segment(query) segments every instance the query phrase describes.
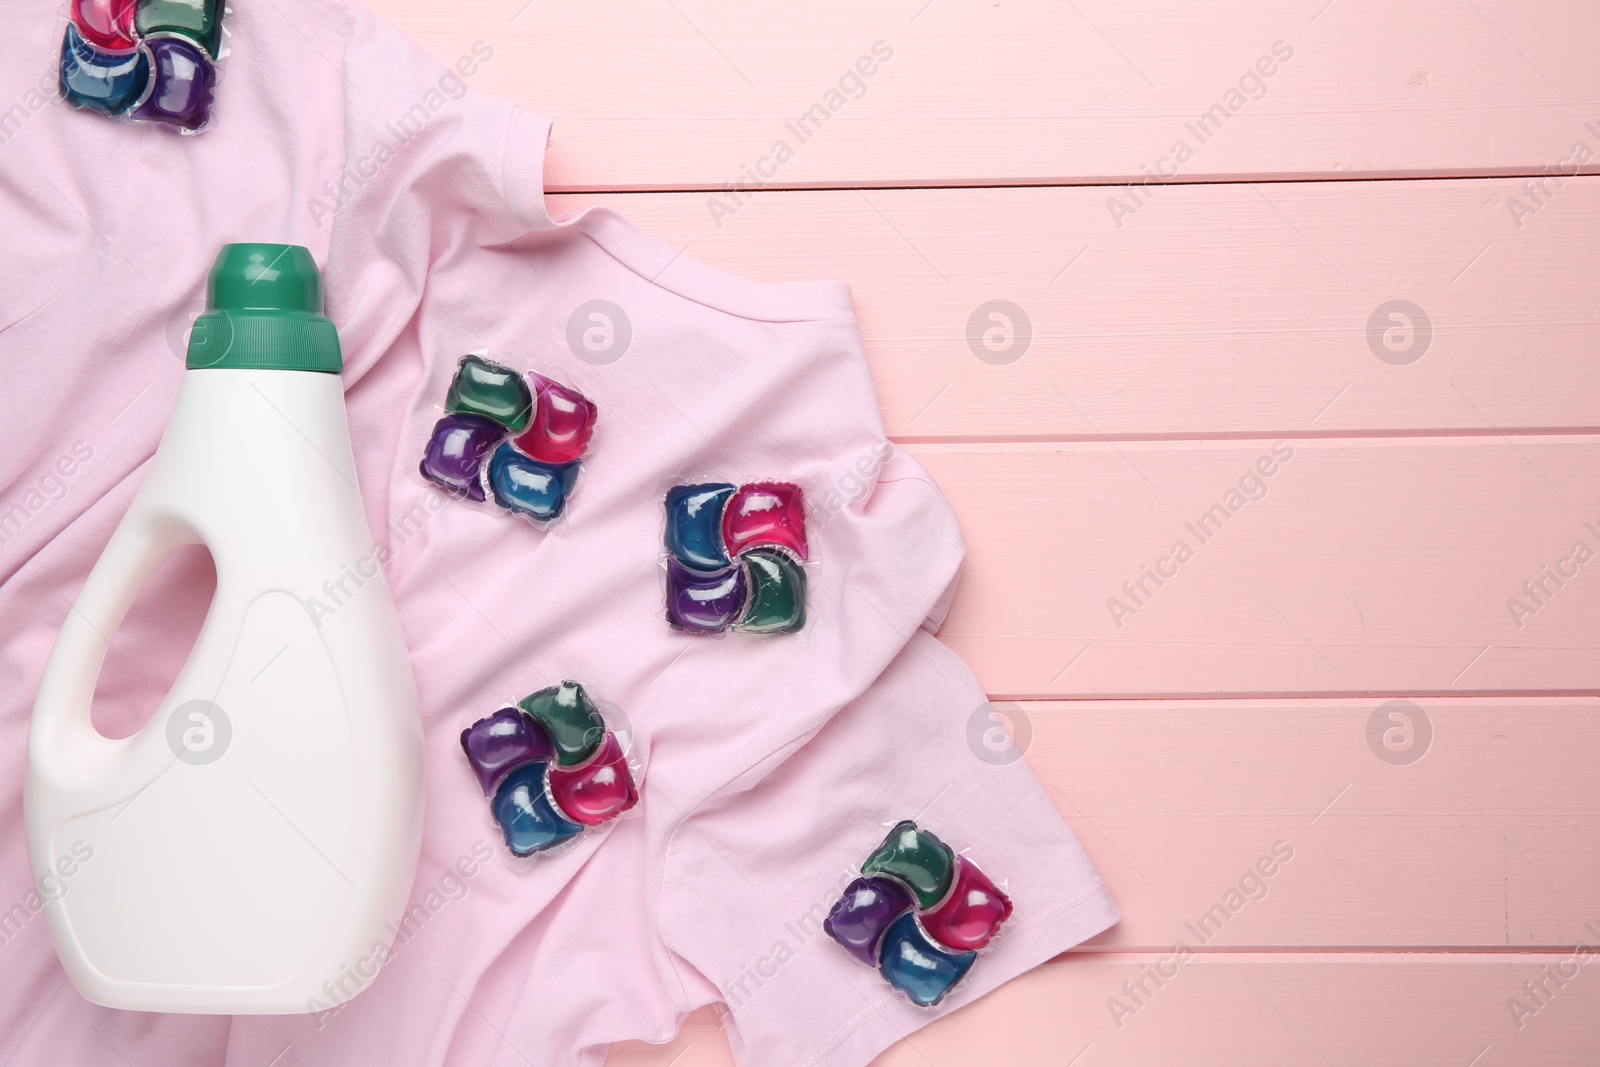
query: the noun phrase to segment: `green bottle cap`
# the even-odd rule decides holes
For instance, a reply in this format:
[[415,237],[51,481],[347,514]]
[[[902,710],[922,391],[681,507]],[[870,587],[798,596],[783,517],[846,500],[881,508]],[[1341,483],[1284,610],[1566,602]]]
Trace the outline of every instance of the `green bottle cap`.
[[334,324],[322,314],[321,276],[308,248],[296,245],[242,243],[225,245],[218,254],[207,280],[207,308],[193,323],[185,362],[189,369],[268,369],[339,373],[343,367],[340,346]]

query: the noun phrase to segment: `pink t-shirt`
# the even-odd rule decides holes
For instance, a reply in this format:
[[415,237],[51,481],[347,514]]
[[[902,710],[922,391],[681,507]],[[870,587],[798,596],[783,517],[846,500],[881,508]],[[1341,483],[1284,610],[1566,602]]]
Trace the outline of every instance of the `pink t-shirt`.
[[[1116,922],[1117,912],[1093,869],[1024,762],[982,758],[971,738],[985,698],[968,669],[932,637],[950,601],[963,550],[953,514],[925,471],[886,441],[846,285],[763,285],[702,267],[605,209],[552,221],[540,188],[547,122],[468,88],[494,50],[480,41],[449,71],[357,6],[334,0],[234,4],[234,44],[211,130],[195,139],[70,111],[37,95],[60,32],[56,0],[15,0],[2,50],[0,100],[21,102],[0,118],[0,224],[7,246],[0,314],[4,450],[0,460],[0,886],[0,1056],[12,1063],[300,1064],[600,1064],[610,1041],[670,1039],[687,1011],[721,1001],[741,1064],[860,1065],[935,1015],[911,1006],[816,927],[844,883],[893,823],[910,817],[980,863],[1015,901],[1011,922],[940,1011],[956,1008]],[[31,701],[56,630],[145,472],[183,375],[182,335],[218,246],[231,240],[304,243],[325,268],[328,313],[341,330],[354,453],[371,528],[393,553],[386,568],[415,666],[426,732],[427,814],[411,924],[371,987],[327,1015],[222,1018],[142,1015],[101,1009],[78,998],[55,960],[30,890],[20,810]],[[643,783],[637,811],[557,856],[529,864],[506,853],[457,743],[462,728],[507,701],[568,677],[626,714]],[[662,492],[677,481],[793,480],[807,487],[812,517],[807,628],[768,640],[676,636],[662,618]],[[569,513],[547,533],[444,496],[420,480],[416,464],[459,356],[486,347],[494,359],[571,384],[598,402],[602,418]],[[135,608],[106,663],[96,721],[127,727],[153,706],[187,650],[169,613]],[[166,582],[162,594],[193,593],[205,576],[193,567]]]

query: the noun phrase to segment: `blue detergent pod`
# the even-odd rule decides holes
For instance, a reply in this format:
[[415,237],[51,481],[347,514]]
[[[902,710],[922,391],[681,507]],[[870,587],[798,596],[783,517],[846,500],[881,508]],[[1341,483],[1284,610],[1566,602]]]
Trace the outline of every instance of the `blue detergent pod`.
[[556,812],[546,796],[544,783],[546,763],[529,763],[514,769],[501,784],[493,800],[493,814],[502,830],[506,845],[516,855],[525,856],[554,847],[581,832],[582,826],[571,822]]
[[977,956],[975,951],[953,953],[936,944],[917,923],[915,913],[906,912],[890,926],[881,946],[880,972],[891,985],[906,995],[913,1003],[926,1007],[936,1006],[971,967]]
[[576,481],[580,464],[576,461],[560,465],[552,465],[526,458],[508,442],[500,445],[490,458],[489,481],[495,502],[505,509],[527,516],[539,522],[549,522],[560,516]]
[[151,77],[151,64],[148,51],[143,48],[128,54],[117,55],[101,51],[84,40],[74,25],[68,24],[63,40],[58,86],[64,99],[73,106],[92,110],[113,116],[120,115],[139,102],[149,88]]
[[723,514],[728,501],[736,493],[733,484],[707,484],[674,486],[666,493],[665,508],[667,517],[666,549],[686,566],[703,571],[716,571],[731,565],[722,534]]

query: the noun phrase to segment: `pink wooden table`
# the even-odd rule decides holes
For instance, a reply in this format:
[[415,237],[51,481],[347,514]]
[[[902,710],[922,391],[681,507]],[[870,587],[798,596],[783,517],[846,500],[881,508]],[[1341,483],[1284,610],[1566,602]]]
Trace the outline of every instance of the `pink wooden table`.
[[[583,4],[546,0],[366,0],[447,64],[481,40],[494,50],[472,83],[556,120],[548,179],[557,211],[606,201],[695,259],[764,280],[842,277],[852,284],[891,435],[933,471],[960,514],[971,558],[944,638],[970,661],[1123,907],[1118,928],[902,1042],[881,1064],[1567,1065],[1594,1056],[1600,974],[1574,946],[1600,941],[1600,714],[1600,363],[1594,358],[1600,197],[1600,8],[1572,0],[1275,0],[1247,5],[1087,0],[824,2],[787,7],[670,0]],[[729,1064],[717,1019],[702,1012],[668,1045],[613,1048],[612,1066]],[[1148,977],[1181,938],[1199,952],[1160,985]],[[1294,858],[1261,884],[1245,875],[1280,840]]]

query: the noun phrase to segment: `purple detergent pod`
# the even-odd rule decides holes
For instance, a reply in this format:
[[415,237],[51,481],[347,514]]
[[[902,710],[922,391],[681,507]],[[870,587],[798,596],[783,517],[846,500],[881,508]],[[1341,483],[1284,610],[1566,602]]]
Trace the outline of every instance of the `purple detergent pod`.
[[423,477],[458,496],[492,506],[501,513],[519,516],[542,530],[561,518],[569,507],[596,424],[598,407],[580,392],[537,373],[523,371],[489,359],[485,351],[466,354],[458,362],[444,398],[444,413],[424,446]]
[[151,39],[146,46],[152,58],[153,71],[149,89],[142,102],[134,108],[133,118],[163,122],[188,130],[199,130],[208,120],[214,85],[214,71],[210,62],[198,48],[181,37]]
[[853,880],[831,910],[824,923],[824,931],[866,965],[876,967],[879,960],[879,949],[884,935],[891,923],[911,908],[911,893],[896,880],[886,877],[864,878]]
[[506,707],[462,731],[460,739],[462,747],[485,795],[493,796],[500,779],[511,770],[524,763],[549,761],[555,758],[554,749],[543,728],[528,715],[515,707]]
[[824,930],[859,962],[877,968],[889,984],[917,1006],[932,1008],[940,1004],[964,977],[1013,911],[1012,901],[972,860],[952,852],[940,839],[908,820],[897,823],[861,866],[862,876],[849,884],[824,921]]
[[806,564],[811,558],[802,488],[792,482],[758,481],[739,485],[726,480],[685,480],[668,488],[664,497],[665,524],[663,537],[667,620],[676,631],[694,634],[718,634],[730,630],[747,635],[794,634],[805,627]]
[[748,583],[743,568],[736,566],[713,572],[696,571],[686,567],[674,557],[667,560],[667,619],[674,629],[692,633],[720,633],[732,626],[744,613],[748,599]]
[[435,424],[426,447],[420,469],[424,478],[453,493],[480,502],[486,498],[481,475],[487,453],[503,436],[503,430],[495,423],[485,418],[469,414],[452,414],[444,417]]

